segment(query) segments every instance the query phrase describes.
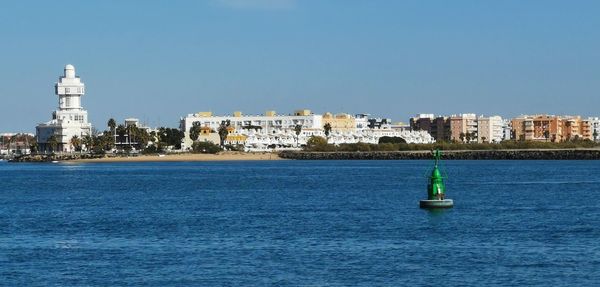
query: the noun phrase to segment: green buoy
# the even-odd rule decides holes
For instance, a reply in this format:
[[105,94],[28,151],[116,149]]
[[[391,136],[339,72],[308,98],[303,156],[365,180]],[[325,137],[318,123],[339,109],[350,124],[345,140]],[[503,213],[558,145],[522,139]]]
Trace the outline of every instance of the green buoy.
[[442,154],[440,150],[436,149],[433,154],[435,161],[434,167],[431,173],[430,180],[427,188],[428,196],[428,200],[420,200],[420,208],[449,208],[453,207],[453,199],[445,199],[445,191],[444,178],[441,173],[438,166]]

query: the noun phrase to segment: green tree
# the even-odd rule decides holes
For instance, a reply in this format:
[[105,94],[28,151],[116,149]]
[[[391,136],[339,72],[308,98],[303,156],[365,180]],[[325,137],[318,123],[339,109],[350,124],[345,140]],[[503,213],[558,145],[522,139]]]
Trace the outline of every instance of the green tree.
[[[123,125],[118,125],[115,130],[115,144],[119,144],[121,147],[125,144],[126,144],[128,140],[127,135],[128,137],[128,129]],[[103,141],[104,143],[104,138]]]
[[459,136],[460,139],[463,144],[465,142],[466,134],[463,132],[461,132]]
[[406,140],[400,137],[393,137],[386,136],[379,138],[379,139],[378,143],[381,144],[387,143],[396,144],[406,144]]
[[112,134],[114,135],[116,126],[117,126],[116,121],[112,118],[110,118],[107,123],[107,127],[108,126],[111,133]]
[[325,133],[327,140],[331,132],[332,128],[330,123],[326,123],[323,128],[324,128],[324,133]]
[[147,148],[149,145],[150,140],[151,142],[151,137],[146,129],[142,129],[138,128],[136,130],[136,136],[135,134],[138,143],[137,146],[137,147],[139,150],[143,150]]
[[85,147],[88,152],[92,150],[93,148],[93,140],[92,136],[88,135],[85,135],[82,139],[81,141],[82,143]]
[[193,143],[192,147],[192,151],[195,153],[205,153],[214,154],[222,150],[221,147],[211,142],[202,141]]
[[157,136],[159,141],[159,149],[163,149],[164,146],[172,146],[176,149],[181,149],[181,141],[185,136],[184,132],[178,129],[161,127],[158,132]]
[[75,135],[71,138],[70,143],[76,151],[81,151],[81,141],[79,137]]
[[298,147],[299,136],[301,133],[302,129],[302,125],[298,124],[296,125],[295,125],[294,129],[296,136],[296,146]]
[[51,152],[55,152],[57,150],[58,146],[59,143],[56,135],[51,135],[47,140],[47,144],[50,145],[51,151]]
[[594,141],[597,141],[598,139],[598,133],[596,129],[594,129],[593,136]]
[[193,122],[192,127],[190,127],[189,134],[190,139],[195,142],[199,137],[201,130],[201,123],[196,121],[197,122]]
[[220,145],[223,146],[226,139],[229,133],[228,128],[230,126],[230,122],[231,121],[227,120],[221,123],[218,129],[218,133],[220,138]]
[[306,150],[315,151],[324,151],[328,149],[328,142],[326,138],[318,136],[312,136],[307,140],[306,149]]

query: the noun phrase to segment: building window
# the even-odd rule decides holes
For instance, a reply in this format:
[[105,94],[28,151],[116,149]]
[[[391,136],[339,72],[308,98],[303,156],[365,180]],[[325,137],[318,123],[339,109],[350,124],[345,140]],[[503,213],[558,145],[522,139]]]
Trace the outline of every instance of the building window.
[[65,88],[65,93],[70,93],[70,88]]

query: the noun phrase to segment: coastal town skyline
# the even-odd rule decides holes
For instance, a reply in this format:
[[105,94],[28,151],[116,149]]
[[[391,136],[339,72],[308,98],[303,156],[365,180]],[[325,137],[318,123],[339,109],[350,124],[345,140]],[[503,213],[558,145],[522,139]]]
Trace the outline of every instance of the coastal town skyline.
[[[466,112],[446,113],[431,113],[431,111],[413,113],[406,118],[392,118],[388,115],[383,115],[366,111],[349,112],[345,111],[332,112],[332,110],[326,110],[322,112],[313,110],[308,107],[294,108],[292,110],[284,111],[266,108],[261,111],[253,112],[248,113],[239,109],[232,110],[219,113],[208,107],[204,107],[200,113],[208,112],[214,116],[226,118],[240,117],[235,113],[246,116],[259,116],[267,113],[271,113],[281,115],[292,115],[295,111],[302,110],[313,112],[317,114],[333,114],[362,115],[367,115],[379,118],[389,119],[396,123],[409,125],[411,121],[425,115],[432,118],[441,117],[459,117],[464,115],[475,116],[500,116],[506,118],[514,118],[532,116],[548,116],[569,117],[573,116],[587,118],[597,118],[597,114],[584,115],[580,114],[559,114],[543,112],[537,113],[523,113],[508,117],[504,114],[491,114],[479,113],[471,111]],[[159,115],[157,120],[152,124],[153,120],[149,120],[147,116],[143,116],[140,123],[145,126],[152,127],[176,127],[189,113],[182,112],[177,120],[170,119],[166,119],[167,124],[162,124]],[[135,113],[126,114],[119,118],[112,116],[104,120],[105,122],[109,119],[119,119],[124,120],[133,117],[137,120],[140,120]],[[91,125],[99,132],[106,128],[106,123],[95,124],[90,120]],[[20,130],[16,133],[29,133],[26,127],[25,130]],[[70,66],[72,69],[72,64],[66,64],[65,69]],[[35,124],[40,124],[44,121],[41,121]]]
[[0,95],[7,106],[0,117],[0,132],[32,132],[36,124],[46,121],[48,109],[57,105],[51,86],[57,79],[57,70],[68,64],[76,65],[89,88],[83,100],[90,113],[90,122],[96,127],[104,127],[108,118],[122,119],[133,116],[151,126],[176,126],[179,119],[189,113],[208,110],[221,115],[240,110],[248,114],[261,114],[268,109],[286,113],[299,109],[310,109],[319,113],[367,113],[404,122],[419,112],[440,115],[468,113],[513,117],[523,114],[543,114],[597,116],[600,59],[595,52],[599,48],[598,18],[594,16],[599,4],[592,1],[579,1],[575,4],[563,1],[528,2],[508,1],[487,5],[461,1],[436,5],[399,1],[371,4],[364,2],[346,2],[341,6],[319,2],[250,0],[246,1],[180,1],[166,5],[158,2],[89,3],[67,2],[70,12],[65,16],[61,6],[40,1],[3,3],[0,10],[1,31],[7,40],[0,56],[2,62]]

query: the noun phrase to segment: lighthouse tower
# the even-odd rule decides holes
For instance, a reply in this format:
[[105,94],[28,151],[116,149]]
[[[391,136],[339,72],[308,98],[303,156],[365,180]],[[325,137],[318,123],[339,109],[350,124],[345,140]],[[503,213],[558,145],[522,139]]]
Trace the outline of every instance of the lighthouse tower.
[[64,67],[64,74],[55,85],[55,93],[58,97],[58,109],[52,113],[52,120],[43,124],[39,124],[36,128],[36,135],[40,151],[47,152],[71,152],[78,148],[77,141],[72,139],[76,137],[80,142],[83,137],[91,134],[91,125],[88,121],[87,111],[82,108],[81,103],[81,98],[85,93],[85,85],[76,74],[74,66],[69,64]]

